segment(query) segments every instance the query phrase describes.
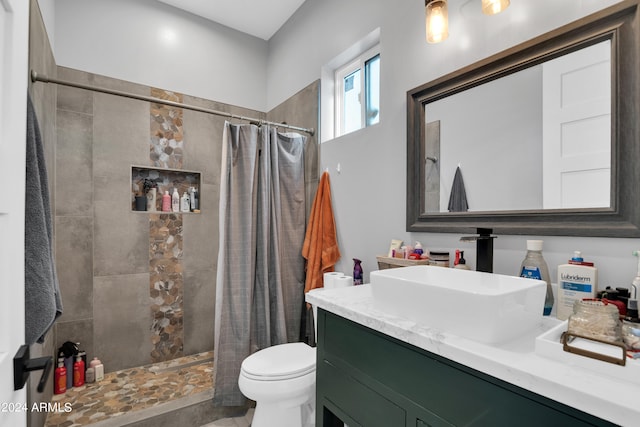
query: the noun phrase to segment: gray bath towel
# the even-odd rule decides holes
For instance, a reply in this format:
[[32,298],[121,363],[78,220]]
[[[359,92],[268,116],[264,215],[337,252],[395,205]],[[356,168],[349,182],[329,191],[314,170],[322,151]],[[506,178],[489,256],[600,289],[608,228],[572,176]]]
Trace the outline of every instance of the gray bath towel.
[[32,344],[37,341],[42,342],[46,333],[50,328],[55,320],[62,312],[62,304],[53,256],[52,241],[51,209],[50,205],[47,174],[41,136],[35,111],[30,97],[28,97],[27,115],[26,162],[25,217],[25,339],[27,344]]
[[466,196],[466,192],[462,175],[460,167],[457,167],[453,181],[448,207],[449,212],[466,212],[468,209],[468,205]]

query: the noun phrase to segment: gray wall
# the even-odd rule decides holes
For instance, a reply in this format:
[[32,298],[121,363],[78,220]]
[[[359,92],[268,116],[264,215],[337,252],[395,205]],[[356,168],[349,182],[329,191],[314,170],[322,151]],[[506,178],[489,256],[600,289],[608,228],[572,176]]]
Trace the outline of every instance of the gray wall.
[[[196,94],[201,97],[266,112],[266,78],[267,42],[204,19],[154,0],[55,0],[55,53],[58,64],[72,68],[187,94]],[[316,78],[306,81],[305,86]]]

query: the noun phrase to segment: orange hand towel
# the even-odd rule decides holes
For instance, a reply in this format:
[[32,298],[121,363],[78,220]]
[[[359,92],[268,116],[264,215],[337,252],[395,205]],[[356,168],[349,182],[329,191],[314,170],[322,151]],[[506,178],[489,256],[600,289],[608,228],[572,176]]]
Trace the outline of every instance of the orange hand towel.
[[302,255],[306,260],[306,270],[305,293],[312,289],[323,287],[323,273],[334,271],[334,266],[340,256],[332,207],[329,174],[325,171],[321,178],[313,204],[302,250]]

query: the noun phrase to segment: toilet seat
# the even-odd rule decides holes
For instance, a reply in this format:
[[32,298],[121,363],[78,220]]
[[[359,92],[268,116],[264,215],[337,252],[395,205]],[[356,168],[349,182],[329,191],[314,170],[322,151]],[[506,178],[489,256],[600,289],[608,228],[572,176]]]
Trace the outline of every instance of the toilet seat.
[[259,351],[246,358],[242,363],[241,368],[241,374],[247,378],[260,381],[280,381],[300,377],[315,372],[316,362],[316,349],[300,342],[273,346]]

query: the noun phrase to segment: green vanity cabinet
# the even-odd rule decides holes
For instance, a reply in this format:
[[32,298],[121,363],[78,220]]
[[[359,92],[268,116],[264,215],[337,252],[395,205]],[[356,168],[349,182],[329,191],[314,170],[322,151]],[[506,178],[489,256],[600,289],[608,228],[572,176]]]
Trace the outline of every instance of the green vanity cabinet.
[[614,426],[608,422],[513,385],[373,330],[319,308],[318,325],[316,425],[320,427],[343,426],[342,421],[351,427],[403,427],[478,426],[497,427],[508,426],[531,427]]

